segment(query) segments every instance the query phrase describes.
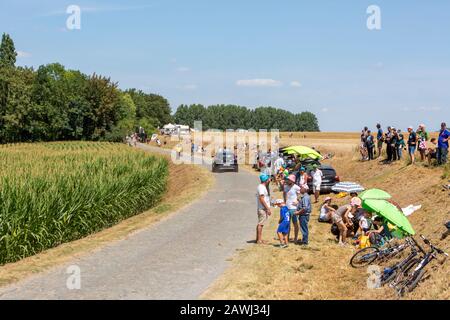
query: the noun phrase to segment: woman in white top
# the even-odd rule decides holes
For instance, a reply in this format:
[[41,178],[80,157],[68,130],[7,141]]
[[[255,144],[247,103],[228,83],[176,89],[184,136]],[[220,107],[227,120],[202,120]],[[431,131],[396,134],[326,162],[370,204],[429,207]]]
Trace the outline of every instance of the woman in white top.
[[335,210],[331,205],[332,198],[331,197],[327,197],[321,207],[318,221],[321,222],[330,222],[331,220],[331,215],[327,214],[330,212],[336,211]]

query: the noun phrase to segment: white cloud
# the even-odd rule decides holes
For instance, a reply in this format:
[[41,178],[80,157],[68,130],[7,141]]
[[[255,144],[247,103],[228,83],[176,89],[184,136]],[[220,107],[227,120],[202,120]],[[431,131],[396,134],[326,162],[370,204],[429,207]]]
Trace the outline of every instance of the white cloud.
[[191,69],[187,67],[180,67],[176,69],[178,70],[176,71],[181,72],[189,72]]
[[282,86],[282,82],[276,80],[270,79],[248,79],[244,80],[238,80],[236,83],[237,86],[250,87],[278,87]]
[[30,53],[23,51],[19,51],[21,50],[17,51],[17,57],[20,58],[27,58],[31,57],[31,53]]
[[293,87],[302,87],[302,84],[298,81],[292,81],[291,83],[290,81],[290,86]]

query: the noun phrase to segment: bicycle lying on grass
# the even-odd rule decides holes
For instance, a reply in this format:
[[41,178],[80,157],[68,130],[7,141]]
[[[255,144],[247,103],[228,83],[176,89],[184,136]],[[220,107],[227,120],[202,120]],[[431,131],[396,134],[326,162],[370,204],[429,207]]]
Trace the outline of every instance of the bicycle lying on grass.
[[359,268],[367,266],[375,262],[375,261],[380,262],[386,261],[397,255],[402,252],[406,249],[410,247],[416,245],[414,240],[411,241],[409,236],[404,243],[395,245],[390,245],[389,241],[386,248],[380,248],[373,246],[361,249],[353,255],[350,261],[351,266],[355,268]]
[[425,268],[432,260],[437,259],[437,254],[441,254],[447,256],[448,258],[448,254],[442,250],[436,247],[427,239],[421,234],[422,241],[430,247],[430,251],[426,252],[426,253],[422,250],[424,254],[420,259],[414,259],[408,264],[407,268],[404,268],[404,272],[399,273],[398,277],[392,284],[396,291],[399,296],[403,296],[407,292],[412,292],[416,288],[418,284],[423,278],[426,272]]
[[398,283],[404,274],[410,270],[412,266],[416,265],[420,260],[418,256],[420,252],[425,254],[425,252],[411,236],[405,240],[411,250],[410,254],[406,258],[399,262],[391,266],[384,269],[381,275],[380,280],[381,287],[389,282],[391,287],[394,287],[396,283]]

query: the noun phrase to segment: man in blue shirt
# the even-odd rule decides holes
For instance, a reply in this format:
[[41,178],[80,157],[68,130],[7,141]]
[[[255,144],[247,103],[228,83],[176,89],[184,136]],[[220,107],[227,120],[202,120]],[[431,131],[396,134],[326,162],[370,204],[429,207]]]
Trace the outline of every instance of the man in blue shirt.
[[301,231],[302,235],[302,241],[298,244],[304,245],[308,245],[309,237],[309,233],[308,226],[310,215],[312,211],[311,199],[308,193],[308,190],[306,186],[301,186],[300,192],[302,197],[298,204],[295,214],[299,216],[300,226]]
[[380,157],[381,155],[382,148],[383,144],[383,131],[380,124],[377,124],[376,126],[378,130],[377,131],[377,140],[378,156],[376,157]]
[[446,127],[446,123],[443,122],[441,125],[441,129],[439,133],[437,152],[436,156],[437,158],[438,165],[445,165],[447,161],[447,158],[449,146],[448,140],[449,142],[450,132]]

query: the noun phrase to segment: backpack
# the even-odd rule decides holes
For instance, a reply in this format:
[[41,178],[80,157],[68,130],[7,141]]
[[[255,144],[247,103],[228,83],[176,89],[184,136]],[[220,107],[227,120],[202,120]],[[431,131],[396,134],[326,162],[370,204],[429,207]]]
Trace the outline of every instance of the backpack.
[[371,245],[370,241],[369,236],[361,235],[360,239],[359,240],[359,248],[362,249],[366,248],[371,246]]
[[338,226],[336,224],[332,224],[331,229],[332,230],[330,230],[333,235],[338,236],[339,236],[340,233],[339,230]]

